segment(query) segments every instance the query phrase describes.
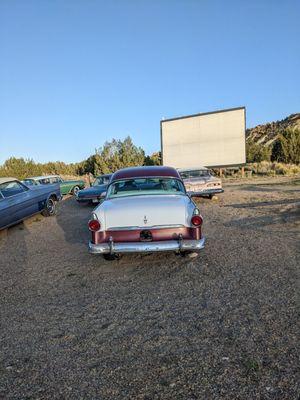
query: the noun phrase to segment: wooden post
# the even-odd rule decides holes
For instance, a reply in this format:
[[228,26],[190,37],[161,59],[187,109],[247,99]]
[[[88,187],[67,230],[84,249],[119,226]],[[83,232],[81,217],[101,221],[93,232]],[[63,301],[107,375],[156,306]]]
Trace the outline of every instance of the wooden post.
[[241,171],[241,175],[243,179],[245,175],[244,170],[244,166],[242,166]]
[[219,169],[220,178],[222,178],[223,174],[222,172],[222,168]]

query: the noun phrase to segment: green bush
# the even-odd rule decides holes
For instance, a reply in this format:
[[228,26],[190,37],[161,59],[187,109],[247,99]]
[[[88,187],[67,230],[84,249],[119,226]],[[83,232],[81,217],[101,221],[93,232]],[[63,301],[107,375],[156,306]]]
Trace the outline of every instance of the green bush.
[[123,141],[114,139],[110,142],[105,142],[103,147],[95,150],[95,154],[91,155],[88,159],[82,162],[78,167],[78,171],[80,174],[91,173],[94,175],[98,175],[113,172],[121,168],[135,166],[143,165],[145,160],[145,154],[143,149],[134,145],[131,138],[129,136]]
[[271,157],[271,150],[269,147],[262,144],[255,143],[254,141],[247,141],[246,144],[246,158],[248,163],[258,162],[265,161],[270,161]]
[[275,170],[276,174],[283,175],[287,175],[289,170],[287,166],[281,163],[276,163],[275,166]]
[[300,174],[300,166],[298,165],[292,165],[290,168],[290,173],[293,174]]
[[281,162],[285,163],[298,164],[300,163],[300,130],[296,128],[287,128],[286,130],[281,132],[276,140],[273,145],[271,157],[273,161]]
[[145,157],[145,153],[143,149],[135,145],[129,136],[122,141],[114,139],[110,142],[105,142],[103,147],[95,150],[95,153],[82,162],[70,164],[66,164],[63,162],[36,163],[32,160],[28,159],[11,157],[0,167],[0,176],[10,176],[22,179],[32,176],[51,174],[58,174],[68,176],[72,176],[89,174],[98,175],[113,172],[118,169],[131,166],[150,165],[159,165],[161,162],[161,156],[160,152],[155,153],[150,156]]
[[161,152],[156,152],[149,156],[146,156],[144,161],[144,165],[147,166],[161,165]]

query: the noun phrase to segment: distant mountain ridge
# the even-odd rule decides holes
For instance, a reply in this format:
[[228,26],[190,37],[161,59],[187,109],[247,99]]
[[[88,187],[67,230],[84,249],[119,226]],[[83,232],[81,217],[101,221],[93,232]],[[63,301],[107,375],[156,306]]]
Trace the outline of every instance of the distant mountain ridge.
[[271,144],[275,141],[279,133],[288,128],[300,128],[300,113],[295,113],[297,114],[292,114],[286,118],[282,120],[268,123],[262,125],[258,125],[252,128],[246,129],[246,141],[251,141],[260,144],[269,146]]

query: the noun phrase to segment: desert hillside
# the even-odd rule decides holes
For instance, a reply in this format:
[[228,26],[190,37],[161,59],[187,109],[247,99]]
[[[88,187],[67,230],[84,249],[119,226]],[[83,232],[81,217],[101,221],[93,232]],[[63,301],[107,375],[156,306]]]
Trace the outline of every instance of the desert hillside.
[[274,142],[279,132],[283,131],[287,128],[292,128],[296,127],[300,129],[300,113],[295,113],[297,114],[292,114],[286,118],[282,120],[268,123],[251,128],[246,130],[246,140],[267,145],[269,145]]

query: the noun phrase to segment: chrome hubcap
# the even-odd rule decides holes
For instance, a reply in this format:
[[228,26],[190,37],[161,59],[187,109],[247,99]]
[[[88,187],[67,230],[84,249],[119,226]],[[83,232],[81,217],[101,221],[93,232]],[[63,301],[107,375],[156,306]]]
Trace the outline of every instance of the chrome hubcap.
[[48,213],[52,213],[54,210],[54,202],[50,199],[49,198],[47,205],[47,210],[50,212]]

